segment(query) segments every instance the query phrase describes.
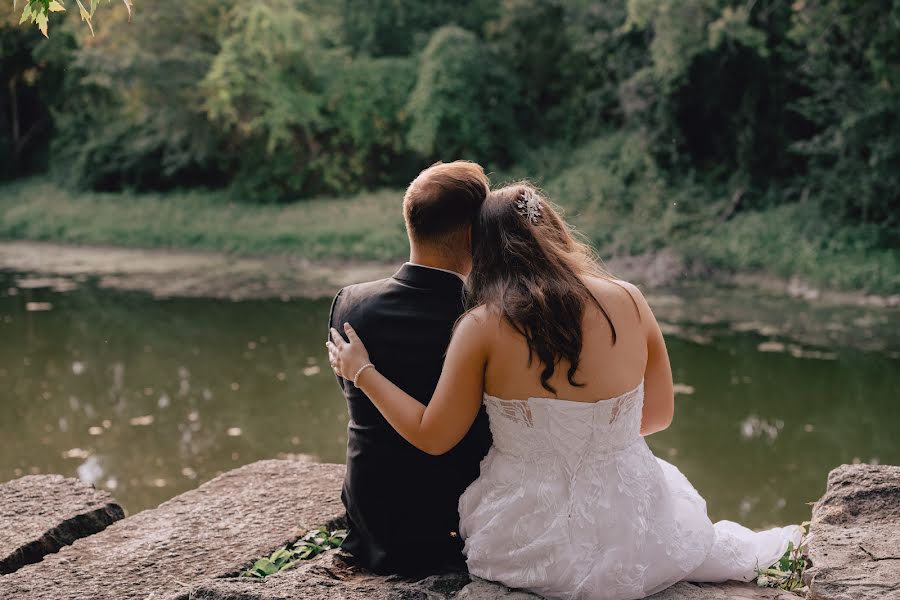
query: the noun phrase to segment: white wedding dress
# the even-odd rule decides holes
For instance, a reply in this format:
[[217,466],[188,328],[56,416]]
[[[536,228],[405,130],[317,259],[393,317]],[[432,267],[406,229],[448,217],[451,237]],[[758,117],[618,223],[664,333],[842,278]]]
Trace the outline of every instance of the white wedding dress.
[[644,385],[612,399],[590,403],[541,398],[507,400],[484,395],[494,444],[481,464],[481,474],[459,499],[460,525],[470,574],[512,587],[528,589],[548,598],[598,600],[628,600],[646,597],[681,580],[699,581],[752,580],[756,568],[766,568],[783,556],[789,541],[798,542],[802,531],[796,526],[754,532],[732,521],[710,522],[704,500],[676,467],[653,456],[640,432]]

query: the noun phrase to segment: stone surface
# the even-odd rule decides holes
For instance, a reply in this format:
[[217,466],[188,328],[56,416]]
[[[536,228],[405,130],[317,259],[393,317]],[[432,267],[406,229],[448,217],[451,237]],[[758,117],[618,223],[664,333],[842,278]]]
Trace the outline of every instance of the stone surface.
[[210,581],[195,588],[192,600],[290,600],[306,598],[322,598],[348,600],[437,600],[452,597],[469,583],[469,576],[463,573],[436,575],[417,581],[392,576],[388,577],[378,576],[356,568],[350,565],[345,554],[339,551],[330,551],[309,562],[262,579],[237,577]]
[[835,469],[829,474],[826,492],[813,508],[809,553],[812,565],[803,577],[809,586],[809,598],[815,600],[900,600],[900,466],[844,465]]
[[79,539],[101,531],[111,524],[124,517],[124,512],[111,495],[79,480],[58,475],[29,475],[0,485],[0,568],[0,575],[12,573],[25,565],[40,561],[44,556],[55,552]]
[[[254,559],[300,537],[308,528],[338,522],[343,512],[338,496],[344,467],[285,461],[261,461],[225,474],[154,509],[129,517],[11,574],[0,576],[0,597],[4,600],[96,599],[179,600],[289,600],[311,598],[339,600],[537,600],[538,596],[457,573],[437,574],[421,580],[377,576],[352,566],[352,560],[340,551],[329,551],[313,560],[262,580],[237,577]],[[814,508],[810,553],[813,564],[806,577],[813,600],[900,600],[900,467],[844,466],[831,472],[826,493]],[[795,600],[801,596],[744,583],[696,584],[681,582],[653,596],[649,600]]]
[[728,582],[712,584],[698,584],[682,582],[648,598],[648,600],[798,600],[802,597],[789,592],[768,588],[760,588],[754,583]]
[[188,597],[190,591],[202,581],[236,574],[251,565],[256,558],[298,538],[307,530],[337,519],[344,513],[339,497],[344,470],[342,465],[311,464],[294,461],[271,460],[257,462],[224,474],[151,510],[142,512],[118,522],[99,533],[79,540],[39,563],[26,566],[11,574],[0,577],[0,597],[4,600],[131,600],[171,600]]
[[[373,575],[350,566],[345,554],[336,551],[325,554],[310,562],[261,580],[246,578],[224,578],[202,584],[194,590],[193,600],[288,600],[304,598],[322,598],[350,600],[540,600],[540,596],[520,590],[514,590],[492,582],[470,577],[462,573],[435,575],[419,581]],[[653,596],[648,600],[798,600],[798,596],[777,590],[759,588],[754,584],[728,582],[720,584],[700,584],[680,583]]]

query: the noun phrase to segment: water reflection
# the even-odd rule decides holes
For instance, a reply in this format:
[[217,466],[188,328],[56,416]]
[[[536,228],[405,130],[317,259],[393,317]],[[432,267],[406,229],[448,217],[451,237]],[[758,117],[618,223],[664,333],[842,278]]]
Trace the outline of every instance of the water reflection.
[[[343,462],[346,439],[346,410],[329,369],[322,344],[329,300],[230,301],[195,299],[156,300],[147,295],[100,290],[89,281],[45,280],[0,273],[0,481],[35,472],[58,472],[79,477],[114,492],[130,513],[155,505],[223,471],[259,459],[276,457]],[[900,381],[900,361],[886,353],[817,347],[776,337],[784,332],[754,321],[722,322],[704,313],[691,321],[688,301],[678,299],[666,325],[676,383],[677,413],[672,428],[649,439],[654,452],[679,466],[707,499],[712,517],[739,519],[753,526],[807,519],[809,502],[821,494],[829,467],[854,460],[900,463],[900,406],[894,401]],[[28,311],[33,303],[50,304],[51,310]]]
[[[0,274],[0,352],[0,389],[4,416],[0,422],[0,481],[34,472],[62,472],[111,489],[131,512],[149,507],[237,465],[282,454],[309,454],[320,460],[342,462],[345,442],[345,409],[332,377],[317,366],[326,360],[322,343],[326,302],[243,302],[192,300],[155,301],[143,294],[105,292],[87,282],[77,286],[16,286],[12,276]],[[51,311],[28,312],[31,303],[53,304]]]

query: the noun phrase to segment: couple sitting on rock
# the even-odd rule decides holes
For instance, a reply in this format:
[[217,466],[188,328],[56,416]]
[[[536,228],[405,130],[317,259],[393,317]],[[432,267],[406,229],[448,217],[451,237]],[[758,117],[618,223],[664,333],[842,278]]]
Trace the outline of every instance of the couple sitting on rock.
[[348,286],[336,295],[330,316],[329,354],[349,407],[347,470],[342,494],[350,529],[344,546],[362,566],[379,573],[422,574],[466,566],[471,574],[553,598],[626,600],[646,597],[679,581],[747,580],[782,556],[790,541],[799,541],[799,526],[753,532],[731,521],[710,522],[703,499],[676,467],[653,456],[643,437],[667,428],[673,416],[674,398],[670,364],[662,334],[646,300],[635,286],[610,276],[538,189],[524,182],[494,189],[478,164],[461,161],[429,167],[410,184],[402,205],[411,248],[410,260],[388,279]]

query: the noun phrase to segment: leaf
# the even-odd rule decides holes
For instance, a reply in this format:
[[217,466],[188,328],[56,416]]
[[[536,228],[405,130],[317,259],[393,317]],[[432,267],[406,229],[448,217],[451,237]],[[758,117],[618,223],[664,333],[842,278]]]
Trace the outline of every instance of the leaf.
[[81,18],[86,21],[90,21],[91,15],[82,3],[81,0],[76,0],[77,5],[78,5]]
[[65,12],[66,10],[64,6],[57,0],[51,0],[48,6],[50,12]]
[[259,558],[254,564],[252,568],[263,576],[269,575],[273,573],[277,572],[277,568],[275,567],[274,563],[267,558]]
[[790,576],[790,573],[778,569],[772,568],[762,570],[758,572],[770,576],[786,578]]
[[283,547],[272,553],[269,560],[276,561],[280,559],[284,559],[289,557],[291,553],[287,549],[286,547]]
[[94,36],[94,32],[91,20],[91,14],[84,6],[80,0],[76,0],[82,20],[84,20],[88,25],[91,32],[92,36]]
[[19,23],[20,24],[24,23],[27,20],[32,17],[31,8],[30,3],[26,3],[26,4],[23,10],[22,16]]
[[37,24],[39,29],[45,37],[49,38],[48,33],[48,13],[45,11],[48,10],[44,7],[35,17],[35,21]]
[[128,11],[129,18],[129,22],[131,22],[132,18],[132,14],[133,4],[131,0],[122,0],[125,5]]

